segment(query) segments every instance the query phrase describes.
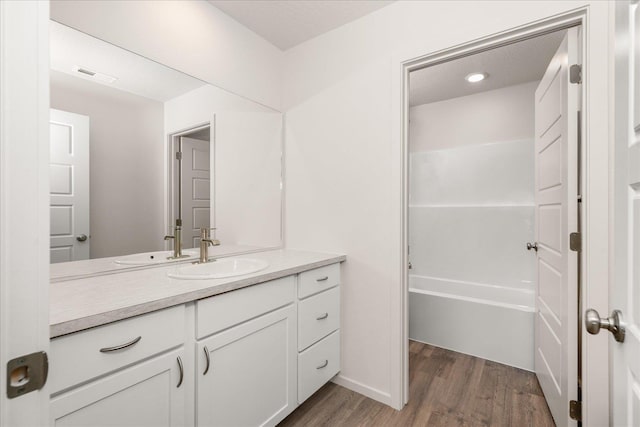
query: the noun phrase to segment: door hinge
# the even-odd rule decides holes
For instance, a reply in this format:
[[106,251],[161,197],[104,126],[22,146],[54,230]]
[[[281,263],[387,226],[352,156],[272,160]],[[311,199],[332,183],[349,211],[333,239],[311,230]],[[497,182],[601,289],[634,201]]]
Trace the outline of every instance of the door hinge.
[[570,232],[570,237],[569,241],[571,250],[577,252],[581,251],[581,233],[575,232],[571,233]]
[[577,64],[571,65],[569,72],[570,82],[570,83],[574,84],[578,84],[582,83],[582,69],[581,65]]
[[571,400],[569,403],[569,414],[571,419],[578,421],[582,421],[581,416],[582,410],[581,401]]
[[176,159],[178,160],[182,160],[182,152],[178,151],[177,153],[176,151]]
[[46,383],[48,375],[48,357],[46,352],[36,352],[31,354],[12,359],[7,364],[7,397],[10,399],[15,398],[36,390],[40,390]]

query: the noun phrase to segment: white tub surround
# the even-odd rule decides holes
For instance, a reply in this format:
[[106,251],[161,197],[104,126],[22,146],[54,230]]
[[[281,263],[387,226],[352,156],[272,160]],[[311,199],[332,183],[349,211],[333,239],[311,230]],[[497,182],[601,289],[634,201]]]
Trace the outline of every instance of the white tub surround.
[[269,264],[266,270],[234,278],[203,280],[170,279],[169,275],[182,267],[175,265],[53,284],[52,335],[50,361],[51,414],[50,425],[161,425],[172,426],[251,425],[274,426],[340,371],[340,264],[346,256],[282,250],[252,255]]
[[50,290],[50,333],[52,338],[176,305],[182,304],[242,288],[319,267],[347,260],[345,256],[310,252],[286,250],[275,250],[250,255],[250,257],[263,259],[269,263],[269,267],[257,273],[224,279],[194,280],[171,279],[168,274],[176,269],[177,265],[170,265],[52,283]]

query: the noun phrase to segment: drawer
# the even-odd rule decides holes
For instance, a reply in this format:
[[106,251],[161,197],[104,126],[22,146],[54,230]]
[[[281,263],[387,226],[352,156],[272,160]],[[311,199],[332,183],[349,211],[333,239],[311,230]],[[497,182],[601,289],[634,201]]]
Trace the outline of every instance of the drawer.
[[200,339],[291,303],[295,301],[295,280],[294,275],[282,278],[196,301],[196,312],[197,320],[196,324],[197,334],[197,339]]
[[298,355],[298,402],[302,403],[340,371],[340,330],[333,332],[333,333],[303,352]]
[[340,284],[340,263],[337,263],[300,273],[298,277],[298,297],[301,299],[320,292]]
[[[55,393],[96,377],[116,370],[166,350],[183,344],[185,331],[185,306],[181,305],[173,307],[53,339],[50,348],[50,376],[51,392]],[[118,349],[116,348],[136,340],[134,344]]]
[[340,287],[335,287],[326,291],[306,299],[299,302],[298,321],[298,351],[303,350],[340,327]]

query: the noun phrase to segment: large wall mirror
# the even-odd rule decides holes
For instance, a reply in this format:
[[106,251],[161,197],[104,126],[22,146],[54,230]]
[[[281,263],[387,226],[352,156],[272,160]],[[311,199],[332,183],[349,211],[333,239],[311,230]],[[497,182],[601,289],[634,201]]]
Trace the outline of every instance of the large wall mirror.
[[153,253],[173,250],[175,230],[176,219],[182,223],[182,246],[184,252],[196,257],[201,228],[215,228],[211,237],[221,242],[216,253],[227,254],[253,251],[282,246],[282,175],[283,121],[281,113],[51,20],[51,56],[50,193],[52,278],[148,264],[163,257]]

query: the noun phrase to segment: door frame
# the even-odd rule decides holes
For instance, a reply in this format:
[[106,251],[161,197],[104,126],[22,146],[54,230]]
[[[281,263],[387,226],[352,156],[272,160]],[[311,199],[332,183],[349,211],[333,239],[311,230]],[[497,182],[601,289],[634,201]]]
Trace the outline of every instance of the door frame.
[[[213,150],[213,121],[198,123],[179,130],[168,133],[166,137],[165,160],[165,214],[163,235],[167,234],[171,234],[169,228],[174,225],[175,216],[174,218],[175,181],[174,177],[175,169],[175,155],[179,142],[179,138],[205,128],[210,128],[211,132],[210,143],[210,149]],[[210,173],[213,177],[214,170],[213,163],[210,167]],[[165,241],[165,249],[168,250],[170,244]],[[212,191],[211,205],[213,206],[214,202]],[[214,209],[212,207],[210,215],[214,215]],[[214,181],[211,177],[211,185],[214,186]],[[211,227],[215,227],[215,222],[213,221]],[[210,217],[214,221],[214,216]]]
[[[600,106],[591,100],[610,100],[602,86],[595,83],[599,77],[610,81],[609,65],[592,62],[590,58],[599,43],[607,43],[610,27],[600,21],[590,20],[590,7],[587,6],[485,37],[435,52],[415,51],[395,54],[392,61],[393,92],[392,103],[393,125],[392,142],[395,158],[401,161],[394,169],[395,181],[399,187],[396,205],[400,210],[400,228],[397,241],[397,258],[400,288],[391,292],[391,312],[393,324],[391,358],[392,367],[391,384],[392,406],[400,410],[409,400],[408,301],[408,164],[409,72],[559,30],[581,25],[582,89],[581,109],[582,113],[580,166],[582,173],[583,198],[581,231],[583,238],[581,257],[581,307],[597,306],[606,311],[608,307],[608,293],[607,284],[608,266],[606,262],[608,250],[608,145],[601,142],[609,140],[608,105]],[[581,349],[582,355],[583,423],[596,425],[608,423],[609,397],[608,366],[608,346],[593,340],[582,340]],[[581,323],[578,332],[584,336],[585,332]]]

